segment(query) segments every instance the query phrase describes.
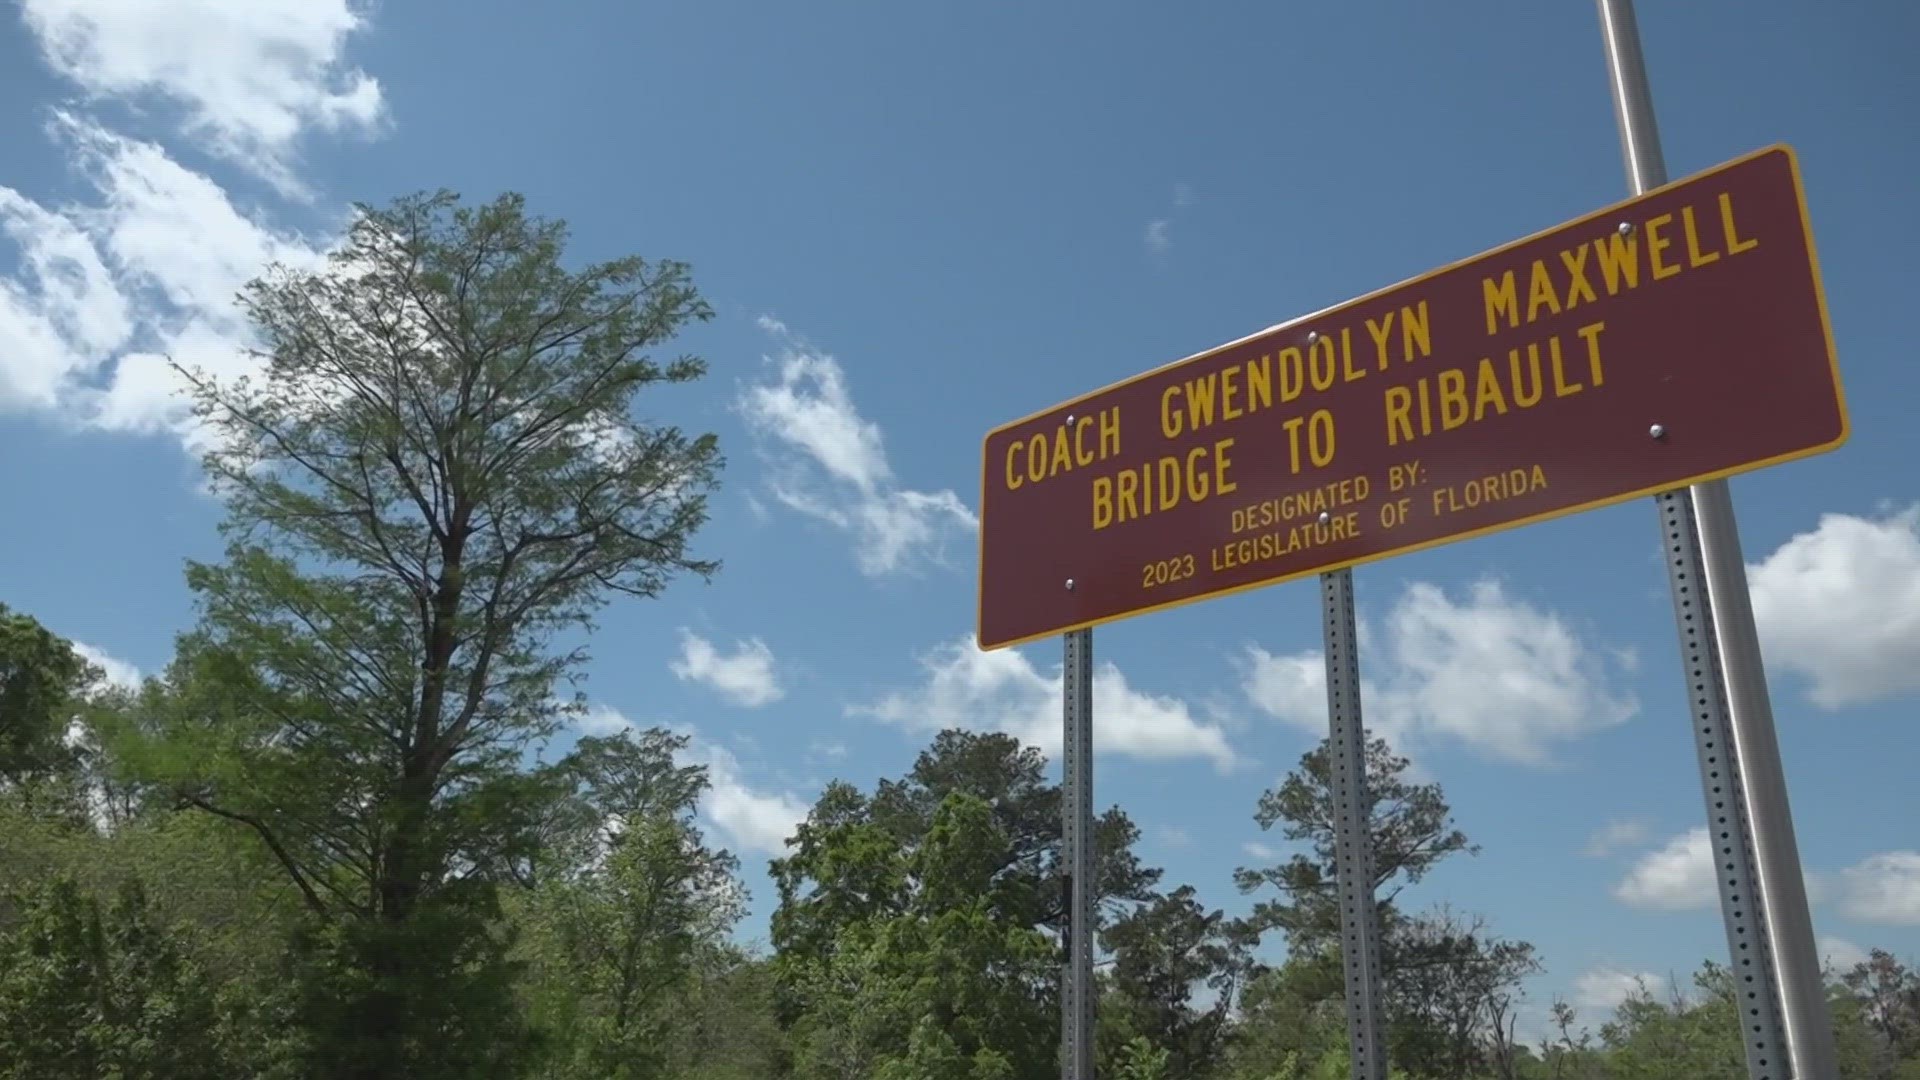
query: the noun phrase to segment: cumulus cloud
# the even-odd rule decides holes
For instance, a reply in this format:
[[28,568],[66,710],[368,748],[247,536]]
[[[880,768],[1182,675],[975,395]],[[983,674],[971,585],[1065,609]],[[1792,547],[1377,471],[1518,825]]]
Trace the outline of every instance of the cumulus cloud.
[[[1852,866],[1835,871],[1810,870],[1806,874],[1806,887],[1811,902],[1835,910],[1843,917],[1861,923],[1908,926],[1920,925],[1920,852],[1899,850],[1872,854]],[[1718,903],[1715,865],[1708,830],[1695,827],[1641,856],[1615,888],[1615,896],[1629,906],[1660,910],[1696,910],[1714,908]]]
[[[981,652],[970,633],[936,648],[920,659],[923,679],[915,688],[888,693],[875,703],[854,707],[853,713],[873,716],[920,734],[956,727],[1007,732],[1053,756],[1060,752],[1063,675],[1058,665],[1045,674],[1017,649]],[[1135,689],[1114,664],[1096,664],[1092,706],[1096,750],[1147,760],[1203,759],[1226,772],[1237,760],[1221,726],[1197,719],[1186,701]]]
[[921,491],[901,485],[890,466],[879,425],[859,414],[838,360],[812,347],[777,320],[763,316],[758,324],[781,344],[781,355],[771,359],[769,379],[743,388],[734,403],[752,433],[761,441],[773,466],[768,490],[781,505],[851,533],[860,570],[873,577],[915,568],[920,562],[944,563],[948,542],[959,536],[970,538],[979,520],[953,490]]
[[1830,935],[1822,935],[1817,940],[1817,951],[1823,964],[1827,965],[1834,971],[1840,973],[1850,972],[1857,965],[1868,961],[1870,955],[1866,949],[1846,939]]
[[286,188],[297,185],[288,170],[297,140],[304,132],[367,125],[380,115],[378,85],[345,67],[339,52],[361,18],[342,0],[196,0],[160,6],[97,0],[24,0],[22,16],[50,64],[86,92],[83,103],[54,110],[48,130],[82,184],[57,206],[0,186],[0,230],[19,254],[17,270],[0,280],[0,392],[0,411],[34,409],[105,430],[177,434],[191,450],[203,450],[169,360],[223,378],[251,370],[248,329],[233,300],[241,286],[275,261],[295,268],[316,266],[333,245],[276,229],[257,212],[244,212],[214,178],[186,167],[161,143],[125,136],[102,122],[97,106],[121,105],[144,111],[151,98],[178,108],[188,138],[248,165]]
[[1628,971],[1607,964],[1583,973],[1575,979],[1568,1003],[1574,1006],[1579,1015],[1595,1019],[1609,1019],[1616,1009],[1631,997],[1650,994],[1660,981],[1653,973]]
[[309,194],[291,170],[298,141],[308,130],[372,132],[383,118],[384,104],[379,82],[345,62],[347,39],[367,26],[359,5],[347,0],[174,0],[165,4],[104,0],[22,0],[21,14],[48,64],[93,99],[121,99],[139,105],[152,98],[178,109],[185,134],[200,146],[259,175],[290,196]]
[[102,672],[102,682],[107,686],[121,689],[136,690],[140,687],[142,675],[138,668],[131,663],[112,656],[104,650],[84,642],[70,641],[73,651]]
[[1252,858],[1263,860],[1271,860],[1277,857],[1278,852],[1269,845],[1256,841],[1249,841],[1242,844],[1243,851]]
[[1769,665],[1776,671],[1792,671],[1809,681],[1808,697],[1825,710],[1865,704],[1920,690],[1920,505],[1877,517],[1825,514],[1814,530],[1794,536],[1748,572],[1753,607]]
[[21,267],[12,279],[0,279],[0,339],[8,343],[0,362],[0,406],[55,407],[71,379],[91,373],[132,333],[132,314],[90,237],[74,222],[5,187],[0,187],[0,228],[18,249]]
[[[125,138],[64,113],[56,127],[98,198],[97,205],[55,214],[35,206],[42,229],[23,236],[22,248],[30,250],[65,228],[77,233],[111,276],[104,289],[93,290],[98,326],[114,325],[109,309],[131,312],[130,322],[107,348],[138,343],[145,346],[121,351],[110,372],[98,377],[107,335],[66,337],[65,383],[55,388],[58,402],[83,421],[111,431],[190,433],[189,409],[169,360],[224,378],[246,373],[255,363],[246,353],[250,333],[233,299],[245,283],[271,263],[313,268],[325,257],[322,249],[295,236],[278,233],[241,213],[214,181],[179,164],[157,145]],[[59,310],[55,297],[40,293],[42,315]],[[55,404],[45,395],[36,404]]]
[[[1634,695],[1613,685],[1623,658],[1583,640],[1560,617],[1505,594],[1497,581],[1476,582],[1457,601],[1432,584],[1412,583],[1389,611],[1380,636],[1363,626],[1362,639],[1368,650],[1363,698],[1368,726],[1399,746],[1448,739],[1464,743],[1492,759],[1523,764],[1551,763],[1553,746],[1624,722],[1639,710]],[[1242,662],[1242,689],[1249,701],[1267,714],[1314,734],[1326,730],[1326,701],[1323,654],[1317,650],[1276,656],[1256,646],[1249,648]]]
[[584,710],[572,715],[572,727],[581,734],[597,737],[607,737],[621,734],[633,729],[635,725],[624,714],[602,703],[594,702],[586,704]]
[[1642,845],[1649,839],[1651,827],[1647,819],[1634,817],[1611,820],[1591,834],[1581,852],[1585,857],[1602,858]]
[[1615,887],[1615,896],[1628,906],[1669,911],[1707,909],[1717,905],[1717,889],[1708,829],[1695,827],[1642,856]]
[[[755,783],[749,779],[737,756],[729,749],[706,739],[691,727],[676,726],[672,729],[690,739],[679,760],[681,764],[705,766],[710,787],[698,806],[698,815],[718,832],[725,845],[737,852],[771,856],[783,855],[787,838],[791,837],[808,812],[808,804],[792,792]],[[618,710],[601,703],[592,703],[572,721],[575,729],[585,735],[612,736],[633,730],[638,726]]]
[[730,839],[730,846],[738,851],[774,857],[785,854],[785,844],[808,814],[808,804],[788,791],[763,789],[748,782],[735,755],[724,747],[708,743],[697,748],[703,763],[707,765],[712,786],[703,803],[703,814]]
[[1889,925],[1920,926],[1920,852],[1903,850],[1875,854],[1854,865],[1822,878],[1820,892],[1830,897],[1842,915],[1859,922]]
[[779,681],[774,657],[770,649],[756,637],[739,642],[732,653],[723,653],[709,641],[684,627],[681,631],[682,655],[669,663],[670,669],[678,679],[706,685],[730,703],[751,708],[770,704],[781,699],[785,692]]

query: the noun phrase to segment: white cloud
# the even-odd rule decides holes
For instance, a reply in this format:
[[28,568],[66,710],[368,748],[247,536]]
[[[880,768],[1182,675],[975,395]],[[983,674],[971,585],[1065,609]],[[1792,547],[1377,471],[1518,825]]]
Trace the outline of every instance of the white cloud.
[[1773,669],[1796,672],[1810,681],[1809,698],[1826,710],[1865,704],[1920,690],[1920,505],[1877,518],[1824,514],[1813,531],[1796,535],[1748,572],[1753,606],[1768,660]]
[[730,655],[722,653],[709,641],[684,627],[681,631],[682,652],[679,658],[669,662],[670,669],[677,678],[707,685],[728,702],[745,707],[760,707],[780,700],[785,692],[779,683],[774,657],[769,648],[757,638],[741,641]]
[[858,414],[839,364],[830,356],[812,353],[792,342],[788,330],[776,320],[762,318],[761,327],[791,344],[780,362],[779,382],[750,387],[742,397],[742,406],[753,421],[768,426],[779,424],[779,435],[814,460],[827,474],[849,483],[861,493],[869,496],[891,478],[879,426]]
[[359,5],[347,0],[171,0],[165,4],[123,0],[22,0],[22,15],[48,63],[92,98],[159,99],[181,109],[186,134],[215,154],[249,169],[291,196],[308,194],[291,170],[297,142],[308,130],[372,132],[383,118],[384,103],[378,82],[344,62],[347,38],[367,25]]
[[1155,839],[1160,845],[1170,848],[1184,848],[1190,846],[1192,842],[1191,835],[1185,830],[1176,826],[1163,826],[1156,827],[1155,834]]
[[1257,841],[1247,841],[1242,846],[1243,851],[1252,858],[1264,860],[1270,860],[1276,857],[1277,851],[1268,845]]
[[1603,966],[1584,973],[1575,979],[1568,1003],[1574,1006],[1580,1016],[1593,1020],[1608,1020],[1623,1002],[1638,994],[1650,994],[1660,981],[1658,976],[1645,972],[1633,972],[1610,966]]
[[[86,197],[59,207],[46,206],[13,189],[0,188],[0,226],[21,252],[21,270],[0,284],[0,337],[12,345],[0,359],[0,407],[45,409],[106,430],[174,433],[201,450],[168,359],[226,377],[249,370],[247,329],[232,300],[241,286],[275,260],[295,267],[316,265],[327,246],[281,233],[237,208],[218,183],[182,165],[161,145],[111,132],[95,115],[70,108],[55,110],[51,132],[86,185]],[[289,169],[298,137],[310,130],[374,129],[383,108],[377,83],[344,65],[340,50],[364,18],[348,0],[188,0],[163,6],[111,0],[24,0],[21,14],[51,66],[82,88],[87,104],[117,104],[145,113],[153,100],[176,107],[189,138],[275,182],[285,194],[303,191]]]
[[[970,633],[936,648],[920,660],[925,682],[910,690],[889,693],[875,703],[850,710],[897,724],[920,734],[948,728],[986,729],[1007,732],[1055,757],[1061,746],[1063,677],[1058,667],[1043,675],[1019,649],[980,651]],[[1104,662],[1096,666],[1092,706],[1096,750],[1146,760],[1205,759],[1224,772],[1237,760],[1220,726],[1198,720],[1183,700],[1133,689],[1116,666]]]
[[1872,855],[1853,866],[1823,878],[1821,892],[1828,894],[1842,915],[1860,922],[1909,926],[1920,925],[1920,851],[1893,851]]
[[1191,203],[1193,196],[1193,186],[1189,183],[1182,181],[1174,184],[1172,192],[1172,210],[1167,217],[1150,220],[1146,226],[1144,239],[1147,250],[1153,256],[1164,256],[1171,248],[1170,230],[1174,218]]
[[[1852,866],[1836,871],[1808,871],[1804,877],[1810,902],[1837,909],[1842,916],[1859,922],[1889,925],[1920,925],[1920,852],[1901,850],[1873,854]],[[1708,829],[1696,827],[1642,856],[1613,890],[1616,897],[1632,907],[1666,910],[1696,910],[1714,908],[1718,902],[1715,864]]]
[[[1242,690],[1253,705],[1270,715],[1316,733],[1326,726],[1328,705],[1324,667],[1324,653],[1317,651],[1287,655],[1273,655],[1258,647],[1252,646],[1242,670]],[[1377,713],[1381,702],[1371,684],[1363,687],[1363,707],[1368,725],[1379,730],[1383,718]]]
[[[106,205],[54,214],[8,189],[0,188],[0,222],[26,255],[29,273],[10,281],[0,280],[0,334],[22,344],[0,356],[0,406],[55,409],[69,418],[110,431],[192,433],[180,379],[165,358],[223,377],[243,373],[253,365],[245,353],[246,331],[230,298],[247,276],[266,266],[246,259],[258,251],[290,263],[317,258],[319,252],[277,239],[239,215],[208,180],[177,165],[158,148],[89,129],[80,161],[102,167],[94,178]],[[51,286],[33,263],[54,247],[72,247],[68,286]],[[111,354],[139,334],[152,347],[123,353],[108,367]],[[111,281],[98,280],[94,272],[111,267]],[[233,286],[223,294],[214,285],[220,280]],[[85,289],[70,283],[84,273]]]
[[[681,765],[705,765],[710,786],[699,805],[698,814],[718,831],[726,845],[737,852],[776,856],[784,853],[784,844],[808,814],[808,804],[789,791],[760,788],[749,781],[735,753],[723,746],[707,740],[689,726],[676,726],[672,729],[690,739],[680,758]],[[637,726],[615,708],[594,702],[572,722],[576,730],[587,735],[610,736],[633,730]]]
[[743,388],[735,404],[754,436],[778,450],[770,490],[775,499],[794,510],[853,533],[858,563],[865,574],[879,576],[911,568],[921,559],[943,563],[948,540],[978,528],[978,518],[952,490],[925,492],[901,486],[890,467],[879,426],[858,413],[838,360],[814,349],[777,320],[763,316],[758,324],[783,345],[769,381]]
[[703,803],[703,813],[728,837],[735,850],[774,857],[785,853],[785,844],[806,817],[809,809],[806,803],[789,792],[759,790],[744,780],[737,758],[726,748],[713,744],[698,746],[699,755],[708,767],[712,786]]
[[[1458,602],[1430,583],[1412,583],[1388,613],[1383,642],[1362,626],[1362,644],[1367,646],[1363,706],[1368,727],[1403,748],[1426,740],[1454,739],[1491,758],[1521,764],[1548,764],[1552,746],[1622,723],[1639,710],[1632,693],[1613,688],[1614,669],[1628,666],[1618,654],[1585,643],[1556,615],[1506,595],[1496,581],[1480,581]],[[1317,650],[1278,656],[1252,646],[1243,665],[1242,690],[1255,706],[1279,719],[1316,734],[1325,731],[1326,704],[1323,654]]]
[[1848,940],[1833,935],[1821,935],[1817,941],[1817,951],[1821,961],[1837,973],[1845,973],[1869,959],[1869,951]]
[[77,640],[69,642],[73,651],[102,671],[104,683],[108,686],[136,691],[141,685],[141,673],[135,665],[112,656],[100,648]]
[[1599,828],[1590,836],[1581,853],[1587,857],[1603,858],[1644,844],[1650,835],[1650,823],[1644,818],[1615,818]]
[[1643,856],[1614,889],[1615,896],[1629,906],[1660,910],[1695,910],[1712,908],[1718,904],[1715,874],[1708,829],[1696,827]]
[[1171,243],[1169,233],[1170,221],[1166,219],[1156,219],[1148,223],[1145,232],[1145,243],[1149,252],[1156,255],[1164,254],[1170,249]]
[[224,190],[209,178],[181,166],[156,144],[126,138],[70,114],[61,114],[55,129],[74,150],[76,163],[103,197],[105,204],[82,217],[125,276],[137,284],[157,287],[172,306],[192,312],[227,315],[236,292],[269,262],[279,261],[298,266],[317,267],[321,253],[294,238],[278,235],[240,213]]
[[587,704],[584,711],[573,716],[571,725],[582,734],[598,737],[607,737],[621,734],[633,729],[635,724],[618,711],[599,702]]
[[112,0],[23,0],[22,16],[52,67],[81,86],[85,101],[54,110],[49,131],[84,185],[58,207],[0,186],[0,229],[20,252],[20,269],[0,283],[0,390],[0,409],[46,409],[67,420],[107,430],[178,435],[194,452],[205,449],[167,359],[225,378],[251,370],[248,328],[233,299],[241,287],[275,261],[300,269],[317,265],[331,245],[276,230],[258,214],[243,212],[213,178],[188,168],[157,142],[130,138],[105,126],[93,106],[117,105],[145,115],[156,100],[177,108],[189,138],[260,173],[289,194],[301,186],[289,171],[298,137],[310,130],[372,129],[382,113],[378,85],[342,62],[343,43],[364,21],[350,0],[188,0],[163,6]]
[[54,407],[71,378],[88,374],[133,332],[129,308],[92,241],[76,223],[31,201],[14,190],[0,186],[0,228],[19,249],[21,270],[14,279],[0,279],[0,340],[8,344],[0,359],[0,406]]
[[165,358],[224,379],[245,373],[255,365],[245,351],[251,335],[234,300],[244,284],[271,263],[317,269],[325,250],[294,236],[280,234],[242,214],[215,182],[178,164],[158,145],[123,138],[87,122],[66,115],[57,127],[74,153],[75,162],[100,197],[99,205],[67,211],[111,266],[118,295],[134,302],[141,334],[153,347],[122,355],[107,379],[72,385],[64,398],[87,422],[110,431],[191,433],[187,400],[179,394],[183,386]]

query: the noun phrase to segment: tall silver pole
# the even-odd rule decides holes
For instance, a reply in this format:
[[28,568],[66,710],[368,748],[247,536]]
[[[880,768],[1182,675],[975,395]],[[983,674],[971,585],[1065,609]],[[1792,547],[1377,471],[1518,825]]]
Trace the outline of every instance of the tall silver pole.
[[1066,865],[1067,916],[1066,953],[1062,984],[1062,1080],[1094,1080],[1095,989],[1093,984],[1095,863],[1095,845],[1092,788],[1092,633],[1089,628],[1064,634],[1063,697],[1063,842]]
[[1381,995],[1380,934],[1373,881],[1374,869],[1369,825],[1370,811],[1366,774],[1366,743],[1361,704],[1361,685],[1352,571],[1344,569],[1321,575],[1324,647],[1329,716],[1328,762],[1331,793],[1334,803],[1335,875],[1342,930],[1342,955],[1352,1074],[1353,1080],[1386,1080],[1389,1073]]
[[[1750,1075],[1756,1078],[1790,1076],[1796,1080],[1831,1080],[1838,1075],[1835,1046],[1731,498],[1724,479],[1659,496],[1662,535],[1685,658],[1718,880],[1740,998]],[[1632,0],[1596,0],[1604,37],[1612,93],[1630,188],[1636,195],[1668,182]]]

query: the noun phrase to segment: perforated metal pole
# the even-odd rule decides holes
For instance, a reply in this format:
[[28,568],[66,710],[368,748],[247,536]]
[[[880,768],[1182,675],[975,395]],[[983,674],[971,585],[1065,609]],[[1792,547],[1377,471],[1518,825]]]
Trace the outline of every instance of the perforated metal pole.
[[1691,722],[1708,815],[1709,841],[1730,955],[1749,1076],[1756,1080],[1784,1080],[1791,1076],[1780,1001],[1762,909],[1764,905],[1748,842],[1750,828],[1741,795],[1739,763],[1721,679],[1721,665],[1710,617],[1693,510],[1686,492],[1670,492],[1657,497],[1663,542],[1687,678]]
[[1329,721],[1328,764],[1334,808],[1336,886],[1342,927],[1341,943],[1353,1080],[1386,1080],[1388,1073],[1381,994],[1380,933],[1374,894],[1368,793],[1365,768],[1366,748],[1360,693],[1360,677],[1352,572],[1345,569],[1322,575],[1323,629]]
[[[1658,496],[1662,537],[1680,636],[1717,881],[1736,983],[1749,1073],[1756,1080],[1832,1080],[1838,1075],[1835,1047],[1732,504],[1724,479]],[[1632,0],[1597,0],[1629,188],[1637,195],[1668,181]]]
[[1067,934],[1062,986],[1062,1045],[1061,1074],[1063,1080],[1094,1080],[1095,991],[1093,986],[1095,853],[1092,789],[1092,633],[1090,629],[1064,634],[1063,698],[1063,836],[1067,875]]

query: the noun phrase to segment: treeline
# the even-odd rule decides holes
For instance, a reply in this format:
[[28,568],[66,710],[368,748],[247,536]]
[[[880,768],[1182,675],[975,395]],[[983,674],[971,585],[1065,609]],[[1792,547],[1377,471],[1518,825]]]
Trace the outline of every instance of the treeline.
[[[90,688],[86,664],[28,618],[0,614],[0,664],[9,718],[42,708],[41,739],[10,744],[0,815],[0,1077],[20,1079],[438,1077],[970,1080],[1056,1077],[1062,900],[1059,795],[1038,752],[1002,735],[944,731],[904,776],[868,791],[830,784],[772,871],[779,898],[767,952],[732,943],[745,897],[734,858],[703,838],[694,816],[708,776],[685,761],[686,738],[659,729],[579,741],[561,761],[525,770],[525,803],[475,809],[469,828],[518,831],[513,854],[490,871],[451,872],[431,913],[402,928],[370,926],[363,913],[315,911],[255,826],[200,810],[165,788],[127,783],[99,739],[179,706],[177,688],[161,680],[137,692]],[[1228,918],[1138,859],[1135,825],[1117,808],[1100,819],[1100,1075],[1125,1079],[1334,1080],[1348,1075],[1336,914],[1329,901],[1330,791],[1319,750],[1262,800],[1260,816],[1300,848],[1280,865],[1241,872],[1241,886],[1262,897],[1249,918]],[[1647,987],[1606,1017],[1553,1003],[1554,1033],[1527,1043],[1516,1035],[1522,978],[1540,969],[1531,946],[1491,936],[1480,920],[1441,910],[1406,915],[1396,897],[1442,857],[1468,849],[1437,787],[1406,782],[1403,762],[1375,742],[1371,762],[1388,953],[1384,973],[1393,1059],[1402,1076],[1428,1078],[1744,1078],[1731,980],[1708,964],[1689,987]],[[1832,983],[1845,1078],[1920,1078],[1920,977],[1881,951]],[[1261,963],[1254,949],[1269,934],[1287,943],[1285,962]]]
[[[614,598],[654,598],[677,579],[719,570],[693,546],[722,467],[714,437],[636,420],[636,398],[702,375],[699,358],[653,359],[686,324],[709,317],[682,264],[626,259],[569,270],[562,225],[529,217],[515,196],[472,208],[443,193],[367,209],[326,268],[270,271],[242,294],[264,361],[253,380],[223,383],[190,371],[210,488],[226,505],[224,557],[186,567],[198,614],[165,670],[136,689],[115,686],[28,615],[0,609],[0,1080],[854,1078],[885,1080],[1023,1080],[1056,1077],[1062,907],[1060,797],[1037,752],[1001,735],[943,732],[904,775],[867,790],[832,783],[769,872],[779,894],[766,949],[735,943],[745,900],[737,859],[702,835],[697,811],[710,778],[670,731],[566,739],[593,615]],[[1100,1053],[1102,1077],[1298,1080],[1347,1076],[1327,761],[1316,749],[1254,809],[1289,845],[1285,860],[1236,875],[1254,910],[1230,919],[1140,860],[1135,825],[1117,808],[1099,821]],[[1375,741],[1368,759],[1393,1062],[1411,1078],[1743,1077],[1730,985],[1708,966],[1686,994],[1638,995],[1606,1018],[1555,1007],[1556,1034],[1520,1039],[1521,984],[1542,965],[1530,944],[1498,938],[1479,917],[1402,902],[1436,863],[1471,851],[1439,788],[1408,779],[1405,762]],[[1920,1079],[1920,979],[1878,952],[1832,984],[1847,1077]]]

